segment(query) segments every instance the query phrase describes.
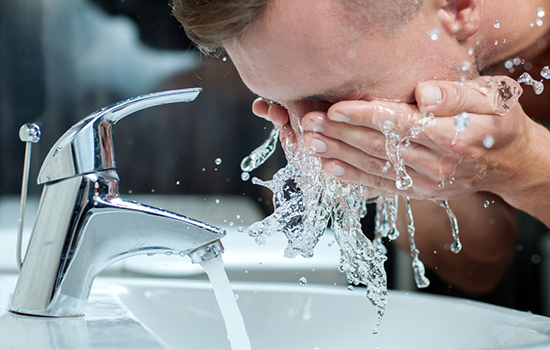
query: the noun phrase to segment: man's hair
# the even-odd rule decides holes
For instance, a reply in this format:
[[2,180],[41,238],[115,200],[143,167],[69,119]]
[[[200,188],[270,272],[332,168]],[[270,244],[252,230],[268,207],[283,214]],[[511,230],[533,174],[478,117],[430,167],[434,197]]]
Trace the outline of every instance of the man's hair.
[[[223,45],[228,41],[237,38],[244,33],[249,26],[261,15],[271,0],[172,0],[173,14],[182,25],[187,35],[203,53],[216,56],[224,53]],[[424,0],[340,0],[344,5],[346,9],[356,14],[366,15],[369,22],[391,28],[397,30],[413,15],[418,12]]]

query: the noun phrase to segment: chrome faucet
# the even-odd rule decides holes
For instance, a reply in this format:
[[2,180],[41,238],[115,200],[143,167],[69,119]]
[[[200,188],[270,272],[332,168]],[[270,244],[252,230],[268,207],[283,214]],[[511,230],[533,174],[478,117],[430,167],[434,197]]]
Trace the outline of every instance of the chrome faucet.
[[220,240],[226,233],[221,229],[178,214],[119,198],[119,177],[115,170],[115,158],[112,136],[112,128],[116,122],[130,114],[146,108],[168,103],[193,101],[202,89],[198,88],[162,92],[137,97],[102,109],[92,114],[70,128],[57,142],[46,157],[38,176],[38,184],[44,184],[36,221],[11,304],[10,311],[22,314],[59,317],[83,316],[94,278],[107,266],[122,259],[137,255],[169,252],[189,256],[195,264],[218,256],[224,251]]

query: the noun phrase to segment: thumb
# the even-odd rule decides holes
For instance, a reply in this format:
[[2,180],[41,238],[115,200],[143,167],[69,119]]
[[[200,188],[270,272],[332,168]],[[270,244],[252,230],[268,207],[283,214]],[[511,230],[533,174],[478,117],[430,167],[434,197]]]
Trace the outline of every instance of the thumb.
[[457,115],[463,112],[482,114],[491,114],[504,115],[517,104],[519,98],[523,91],[520,85],[514,80],[508,77],[502,76],[496,76],[494,77],[482,77],[462,83],[447,81],[427,81],[418,84],[415,91],[416,100],[419,108],[438,116],[448,116]]

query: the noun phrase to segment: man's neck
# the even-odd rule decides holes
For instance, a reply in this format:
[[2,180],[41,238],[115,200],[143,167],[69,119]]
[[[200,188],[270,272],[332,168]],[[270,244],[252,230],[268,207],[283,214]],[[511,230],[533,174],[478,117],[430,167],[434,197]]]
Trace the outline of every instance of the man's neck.
[[[485,44],[477,50],[478,59],[481,63],[483,68],[497,65],[512,57],[519,57],[535,65],[546,63],[548,66],[550,60],[548,53],[550,48],[550,0],[535,0],[519,2],[515,0],[484,0],[482,4],[482,23],[478,34],[470,39],[472,45],[476,45],[476,41],[479,42],[479,38],[483,37]],[[538,17],[537,12],[538,7],[544,9],[545,13],[544,17]],[[536,23],[539,18],[543,23]],[[499,25],[495,26],[497,20]]]

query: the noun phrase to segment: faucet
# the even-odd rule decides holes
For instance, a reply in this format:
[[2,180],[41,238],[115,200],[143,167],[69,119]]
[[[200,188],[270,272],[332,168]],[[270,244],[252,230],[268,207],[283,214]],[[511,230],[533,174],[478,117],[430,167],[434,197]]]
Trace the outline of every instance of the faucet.
[[194,263],[199,263],[219,256],[224,251],[220,239],[226,235],[224,230],[178,214],[123,199],[119,195],[119,179],[116,168],[112,136],[112,129],[116,122],[128,115],[146,108],[169,103],[193,101],[200,92],[200,88],[160,92],[141,96],[106,107],[93,113],[70,128],[56,143],[45,158],[38,176],[38,184],[44,186],[34,227],[9,310],[19,314],[59,317],[80,316],[84,313],[94,279],[105,268],[116,261],[140,254],[173,253],[189,256]]

